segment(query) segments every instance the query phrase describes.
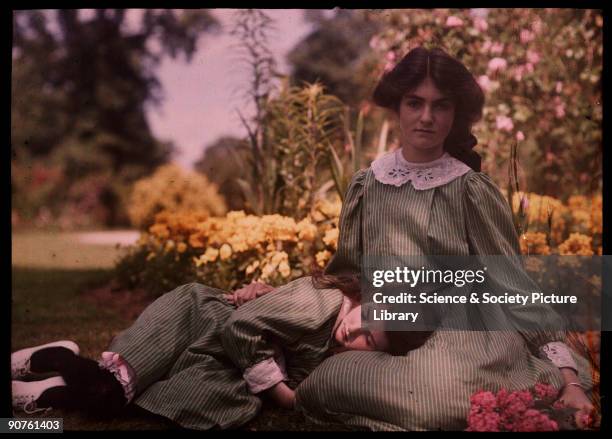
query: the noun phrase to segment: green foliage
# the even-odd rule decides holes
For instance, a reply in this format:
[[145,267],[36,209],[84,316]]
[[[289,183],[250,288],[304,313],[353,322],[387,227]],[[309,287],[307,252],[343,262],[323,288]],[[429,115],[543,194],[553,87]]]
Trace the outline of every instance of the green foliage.
[[275,212],[295,218],[302,218],[310,212],[313,206],[316,191],[320,186],[319,169],[328,162],[335,143],[341,140],[341,133],[343,105],[336,97],[326,94],[320,84],[315,83],[297,87],[282,88],[278,97],[270,101],[267,107],[268,128],[267,136],[270,140],[270,150],[266,157],[270,157],[276,164],[277,173],[271,173],[268,178],[275,181],[274,192],[276,196],[274,202]]
[[350,10],[345,9],[336,11],[331,18],[326,18],[320,14],[316,16],[307,12],[308,17],[314,25],[314,30],[297,44],[289,53],[287,57],[292,66],[291,81],[295,85],[305,82],[313,83],[318,81],[325,86],[329,93],[336,96],[348,105],[355,106],[368,97],[371,80],[369,65],[365,62],[371,54],[369,43],[371,37],[380,29],[379,22],[362,10]]
[[232,34],[238,38],[243,60],[249,68],[251,80],[246,93],[255,110],[255,115],[250,122],[239,113],[248,134],[252,160],[250,177],[235,179],[241,188],[249,210],[257,214],[280,213],[298,218],[305,216],[312,207],[320,179],[317,172],[322,162],[330,159],[330,145],[340,137],[342,105],[339,99],[325,93],[323,87],[317,83],[291,87],[284,83],[279,88],[274,81],[276,76],[275,63],[268,46],[269,33],[274,27],[273,21],[260,10],[246,10],[236,13],[236,22]]
[[417,45],[440,46],[459,59],[474,73],[487,96],[483,119],[474,129],[481,146],[478,150],[484,156],[483,169],[500,183],[505,182],[504,170],[511,154],[511,147],[518,139],[520,159],[524,164],[529,191],[564,197],[573,193],[595,193],[601,186],[601,110],[602,34],[603,19],[601,11],[585,9],[490,9],[475,10],[390,10],[383,13],[373,12],[382,22],[382,31],[372,39],[371,45],[379,53],[379,73],[391,67],[402,56]]
[[217,185],[228,206],[228,210],[243,210],[247,208],[244,194],[236,178],[237,174],[247,181],[250,187],[253,183],[249,177],[253,159],[249,145],[246,139],[229,136],[223,136],[206,146],[201,157],[194,165],[195,170],[207,176],[208,180]]

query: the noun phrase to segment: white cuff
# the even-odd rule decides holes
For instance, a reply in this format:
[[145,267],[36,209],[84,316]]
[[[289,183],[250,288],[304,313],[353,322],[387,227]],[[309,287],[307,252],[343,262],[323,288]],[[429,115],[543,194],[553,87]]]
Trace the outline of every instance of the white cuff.
[[243,376],[251,393],[255,394],[266,390],[282,381],[287,380],[288,378],[286,373],[273,358],[269,358],[245,370]]
[[126,404],[129,404],[134,397],[136,389],[136,374],[130,365],[119,354],[112,352],[103,352],[98,363],[100,368],[105,369],[111,372],[121,384],[126,398]]
[[556,341],[548,343],[540,348],[540,357],[551,361],[556,367],[561,368],[566,367],[574,369],[574,371],[578,372],[576,364],[569,349],[565,343]]

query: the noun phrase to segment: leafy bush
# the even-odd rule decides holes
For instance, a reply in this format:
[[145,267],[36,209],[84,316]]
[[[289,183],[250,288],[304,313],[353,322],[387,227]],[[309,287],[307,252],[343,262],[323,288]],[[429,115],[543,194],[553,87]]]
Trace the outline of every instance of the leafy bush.
[[154,221],[155,215],[164,210],[175,212],[200,212],[215,215],[223,215],[226,211],[226,205],[223,197],[218,194],[216,185],[212,184],[204,175],[194,172],[183,171],[178,165],[169,164],[159,167],[153,175],[137,181],[134,185],[128,208],[128,214],[133,225],[142,229],[148,228]]

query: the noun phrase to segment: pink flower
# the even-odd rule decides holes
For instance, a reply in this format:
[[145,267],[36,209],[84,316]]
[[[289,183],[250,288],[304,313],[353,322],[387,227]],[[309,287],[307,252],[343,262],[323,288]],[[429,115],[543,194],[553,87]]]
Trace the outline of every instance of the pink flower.
[[369,44],[370,48],[375,49],[377,49],[380,42],[380,38],[378,36],[374,36],[370,39]]
[[558,81],[555,86],[555,90],[557,93],[561,93],[563,86],[562,82]]
[[536,396],[540,399],[548,399],[548,398],[552,399],[556,397],[558,392],[552,385],[544,383],[536,383],[534,388],[534,392]]
[[538,52],[532,50],[528,50],[527,53],[527,59],[529,63],[536,64],[541,60],[540,56]]
[[496,396],[492,392],[488,391],[481,391],[471,396],[470,401],[472,405],[476,405],[486,410],[493,410],[496,405]]
[[492,84],[490,78],[486,75],[482,75],[477,78],[477,81],[479,85],[483,90],[483,91],[488,92],[491,90]]
[[525,64],[525,68],[528,73],[533,73],[534,69],[534,67],[532,63],[529,62]]
[[525,138],[524,133],[521,131],[517,131],[516,136],[517,141],[523,141]]
[[507,62],[504,58],[496,57],[492,59],[491,59],[488,64],[488,71],[493,72],[505,70],[507,67]]
[[491,41],[490,40],[486,40],[483,44],[482,49],[483,52],[488,52],[490,49],[492,45]]
[[[509,392],[503,388],[498,391],[496,395],[489,391],[481,390],[470,396],[471,407],[467,417],[468,431],[558,431],[558,424],[544,413],[534,408],[534,402],[532,392],[528,390]],[[535,394],[543,397],[556,395],[556,389],[548,384],[538,383],[533,390]],[[587,413],[581,420],[584,425],[588,425],[594,421]]]
[[558,426],[556,422],[552,420],[546,415],[534,409],[527,409],[522,418],[515,423],[514,427],[511,431],[525,432],[546,431],[558,431]]
[[505,44],[496,42],[492,44],[491,49],[491,53],[496,54],[500,54],[502,53],[504,48],[504,45]]
[[564,117],[565,115],[565,103],[561,101],[560,97],[556,96],[554,100],[555,108],[554,107],[555,113],[555,117],[560,118]]
[[520,40],[522,44],[525,44],[533,40],[535,36],[533,32],[532,32],[527,29],[522,29],[520,32]]
[[391,62],[395,61],[396,57],[396,55],[394,51],[388,51],[386,55],[386,60],[390,62]]
[[504,131],[511,131],[514,127],[512,120],[512,119],[506,116],[501,115],[496,117],[496,128]]
[[455,16],[449,16],[446,21],[446,26],[449,27],[459,27],[464,25],[463,20]]
[[588,412],[581,411],[577,415],[576,423],[579,428],[584,429],[589,428],[594,421],[594,419],[592,415]]
[[522,65],[518,65],[520,66],[516,66],[513,71],[513,76],[516,81],[521,81],[523,76],[525,72],[525,67]]
[[558,400],[554,402],[552,406],[553,408],[559,410],[557,409],[562,409],[566,407],[565,403],[563,401],[559,400]]
[[539,34],[540,33],[542,28],[542,24],[541,20],[537,19],[532,22],[532,26],[531,27],[533,31],[535,34]]
[[493,412],[486,413],[473,413],[468,416],[468,427],[465,431],[477,431],[481,432],[490,431],[499,431],[499,422],[500,414]]
[[474,23],[473,21],[474,26],[478,31],[483,32],[487,30],[488,29],[488,25],[487,20],[483,18],[478,16],[474,18]]

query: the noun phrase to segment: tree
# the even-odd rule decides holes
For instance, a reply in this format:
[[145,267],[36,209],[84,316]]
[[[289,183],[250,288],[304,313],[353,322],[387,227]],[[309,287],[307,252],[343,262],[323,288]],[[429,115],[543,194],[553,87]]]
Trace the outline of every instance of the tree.
[[252,158],[251,150],[246,140],[230,136],[225,136],[219,138],[212,143],[204,148],[202,156],[194,165],[195,170],[206,175],[210,181],[216,184],[219,188],[219,193],[223,195],[226,201],[229,210],[242,210],[246,209],[243,191],[237,181],[237,177],[249,177]]
[[[162,98],[156,68],[164,57],[184,56],[188,62],[197,49],[199,35],[219,28],[216,21],[207,10],[146,10],[142,13],[136,30],[130,30],[126,9],[97,9],[89,19],[77,10],[38,11],[14,11],[12,90],[12,147],[15,160],[41,161],[60,166],[65,176],[61,193],[91,174],[104,176],[111,192],[100,199],[111,212],[116,212],[129,184],[167,161],[173,149],[171,144],[157,140],[149,127],[145,112],[146,104],[158,105]],[[47,199],[46,204],[55,205],[56,214],[63,208],[58,205],[68,200]],[[120,219],[114,214],[107,218],[111,224]]]
[[344,103],[355,106],[368,96],[370,81],[368,57],[371,53],[369,42],[371,38],[379,29],[379,23],[361,11],[339,10],[330,18],[311,12],[307,13],[307,19],[315,24],[315,29],[291,50],[288,56],[288,60],[292,66],[292,82],[298,85],[305,81],[311,83],[318,81],[326,87],[327,92],[340,98]]

